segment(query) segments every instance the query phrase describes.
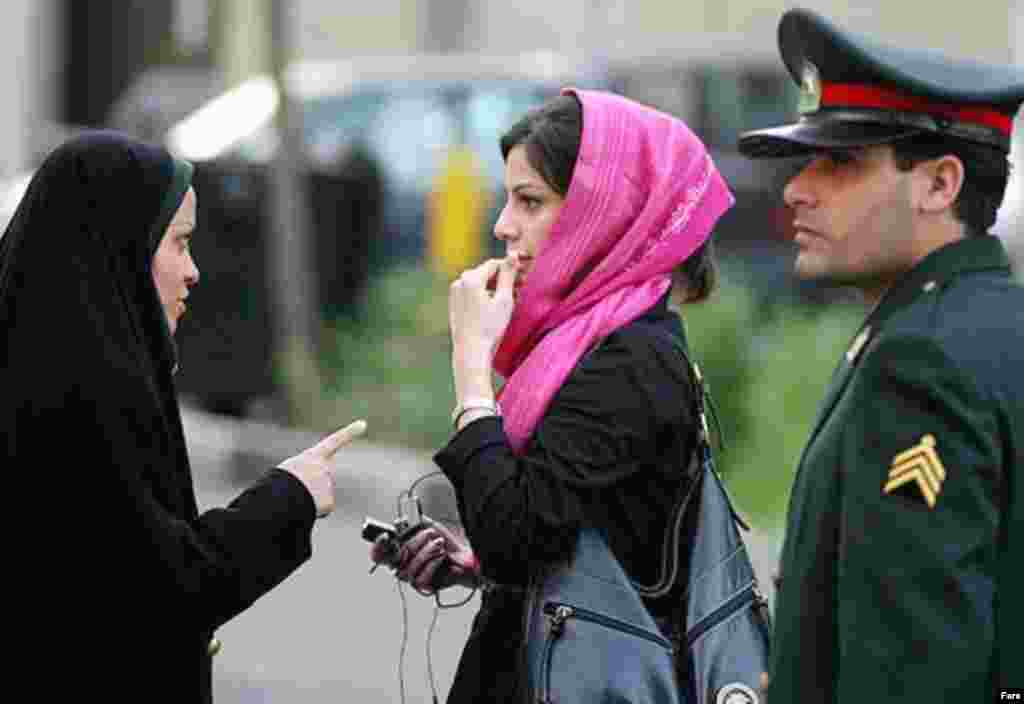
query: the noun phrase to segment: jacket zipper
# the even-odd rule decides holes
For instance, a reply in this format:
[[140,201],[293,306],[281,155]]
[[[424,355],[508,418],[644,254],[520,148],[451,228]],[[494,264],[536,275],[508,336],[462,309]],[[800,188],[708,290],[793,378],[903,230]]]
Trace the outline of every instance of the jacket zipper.
[[687,650],[697,640],[706,633],[714,628],[739,610],[755,601],[758,598],[752,583],[735,595],[729,598],[726,602],[700,621],[687,633],[686,642]]
[[633,636],[641,638],[658,645],[673,653],[674,649],[670,641],[662,637],[628,623],[585,609],[554,602],[545,603],[543,613],[550,618],[550,627],[541,660],[544,667],[541,680],[542,684],[539,699],[540,704],[547,704],[551,685],[553,645],[563,634],[566,622],[573,617],[603,626]]

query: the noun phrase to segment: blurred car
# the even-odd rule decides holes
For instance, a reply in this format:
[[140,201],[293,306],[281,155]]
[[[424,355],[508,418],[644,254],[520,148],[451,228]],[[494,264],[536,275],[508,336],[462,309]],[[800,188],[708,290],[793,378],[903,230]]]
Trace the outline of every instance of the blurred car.
[[[301,114],[304,171],[311,174],[336,173],[354,147],[379,168],[385,196],[383,235],[386,256],[400,259],[423,256],[425,201],[451,148],[468,146],[477,157],[490,190],[500,187],[503,167],[497,138],[521,113],[557,92],[563,85],[593,82],[582,63],[557,54],[540,52],[509,56],[450,54],[370,57],[336,62],[302,62],[291,65],[285,73],[286,90]],[[196,162],[218,161],[249,165],[267,163],[276,153],[281,141],[274,132],[273,119],[282,98],[274,81],[266,75],[255,77],[207,104],[168,131],[167,142],[174,152]]]
[[221,72],[212,66],[156,64],[145,68],[138,72],[108,108],[104,122],[107,126],[130,133],[140,139],[155,142],[163,142],[169,131],[201,107],[228,90]]

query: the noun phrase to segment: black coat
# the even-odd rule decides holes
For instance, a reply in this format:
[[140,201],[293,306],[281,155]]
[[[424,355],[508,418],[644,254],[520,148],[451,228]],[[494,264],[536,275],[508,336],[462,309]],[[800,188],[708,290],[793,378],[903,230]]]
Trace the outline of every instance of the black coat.
[[[463,524],[486,577],[504,585],[523,586],[533,571],[569,558],[580,526],[586,523],[605,529],[611,549],[634,580],[650,584],[657,580],[667,516],[693,480],[686,473],[696,440],[695,398],[686,363],[665,333],[683,338],[681,322],[663,301],[642,318],[614,332],[578,364],[556,394],[522,455],[516,456],[509,447],[500,419],[486,418],[469,423],[435,459],[453,483]],[[519,701],[521,647],[524,635],[522,595],[511,589],[487,590],[459,664],[448,703]],[[656,617],[669,618],[680,601],[677,590],[650,606]]]
[[150,701],[207,702],[211,697],[210,640],[216,628],[250,605],[308,558],[316,507],[300,481],[277,469],[226,508],[198,513],[173,381],[176,354],[149,270],[155,245],[181,198],[181,170],[164,150],[141,145],[112,133],[90,133],[58,149],[39,169],[0,243],[0,457],[3,466],[8,528],[8,640],[14,647],[6,665],[31,700],[66,701],[88,698],[108,702]]

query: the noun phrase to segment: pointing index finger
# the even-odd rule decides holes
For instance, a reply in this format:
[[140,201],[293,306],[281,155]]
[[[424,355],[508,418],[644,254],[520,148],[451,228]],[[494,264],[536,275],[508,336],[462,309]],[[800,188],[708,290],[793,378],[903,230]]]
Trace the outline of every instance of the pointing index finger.
[[367,424],[365,420],[360,419],[353,422],[341,429],[324,438],[312,448],[312,452],[316,453],[325,459],[331,459],[340,448],[350,443],[355,439],[361,436],[366,432]]

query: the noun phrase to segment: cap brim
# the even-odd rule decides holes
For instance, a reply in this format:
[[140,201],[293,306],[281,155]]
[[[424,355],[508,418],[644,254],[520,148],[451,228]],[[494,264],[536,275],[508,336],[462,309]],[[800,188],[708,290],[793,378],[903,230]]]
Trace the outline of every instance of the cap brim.
[[805,155],[824,149],[836,149],[871,146],[888,143],[922,132],[916,128],[890,124],[833,120],[813,120],[805,118],[796,124],[747,132],[739,137],[738,146],[739,152],[750,158],[779,158]]

